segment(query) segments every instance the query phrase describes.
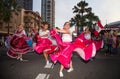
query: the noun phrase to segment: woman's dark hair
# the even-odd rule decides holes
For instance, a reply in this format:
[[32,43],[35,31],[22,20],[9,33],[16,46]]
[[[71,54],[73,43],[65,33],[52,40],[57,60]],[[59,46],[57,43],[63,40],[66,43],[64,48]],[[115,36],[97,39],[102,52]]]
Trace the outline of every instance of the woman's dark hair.
[[43,25],[48,25],[48,22],[43,22],[42,25],[45,26]]
[[64,26],[68,23],[70,22],[66,22],[65,21]]
[[18,27],[22,25],[24,28],[24,25],[22,24],[20,24],[16,27]]

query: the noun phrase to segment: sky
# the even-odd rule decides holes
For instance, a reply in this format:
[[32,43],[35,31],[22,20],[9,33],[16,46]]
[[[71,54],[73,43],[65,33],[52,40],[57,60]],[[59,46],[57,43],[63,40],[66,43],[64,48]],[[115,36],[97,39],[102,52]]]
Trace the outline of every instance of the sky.
[[[92,8],[92,12],[97,16],[98,16],[101,21],[101,22],[104,26],[106,23],[116,22],[114,21],[120,21],[120,0],[84,0],[88,3],[88,7],[91,7]],[[73,14],[73,10],[72,9],[75,5],[81,1],[82,0],[55,0],[55,26],[58,27],[62,27],[65,22],[70,20],[71,18],[75,16],[75,14]],[[33,10],[36,11],[38,11],[41,15],[41,0],[33,0]]]

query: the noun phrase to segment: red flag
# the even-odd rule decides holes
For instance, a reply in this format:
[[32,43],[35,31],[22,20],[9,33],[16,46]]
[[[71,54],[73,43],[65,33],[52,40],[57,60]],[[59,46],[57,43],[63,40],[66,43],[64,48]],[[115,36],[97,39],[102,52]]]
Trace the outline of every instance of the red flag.
[[103,28],[103,26],[100,21],[97,21],[97,26],[96,24],[94,34],[96,35],[100,34],[99,33]]

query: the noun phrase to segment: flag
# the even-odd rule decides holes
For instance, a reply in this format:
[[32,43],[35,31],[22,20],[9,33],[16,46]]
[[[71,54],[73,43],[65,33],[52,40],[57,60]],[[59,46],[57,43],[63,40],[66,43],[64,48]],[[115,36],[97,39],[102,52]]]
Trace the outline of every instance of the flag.
[[103,28],[103,26],[100,21],[97,21],[97,25],[96,23],[94,34],[96,35],[100,34],[99,33]]

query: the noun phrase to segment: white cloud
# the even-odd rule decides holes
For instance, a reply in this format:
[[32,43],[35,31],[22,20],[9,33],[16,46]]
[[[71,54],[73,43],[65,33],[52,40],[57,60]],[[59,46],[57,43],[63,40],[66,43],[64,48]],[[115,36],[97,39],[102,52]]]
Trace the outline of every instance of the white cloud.
[[120,0],[98,0],[100,1],[96,0],[90,0],[92,1],[88,0],[87,1],[90,5],[90,7],[91,5],[94,12],[98,17],[99,15],[100,21],[101,19],[103,26],[104,24],[105,26],[106,22],[107,19],[107,23],[108,23],[120,20],[119,13],[120,15],[120,9],[119,11],[120,3],[119,5],[120,1]]
[[119,17],[120,12],[119,7],[120,7],[120,3],[119,5],[120,1],[118,0],[106,0],[103,6],[103,9],[104,7],[106,11],[105,12],[106,20],[108,17],[108,22],[111,22],[120,20],[120,15]]

